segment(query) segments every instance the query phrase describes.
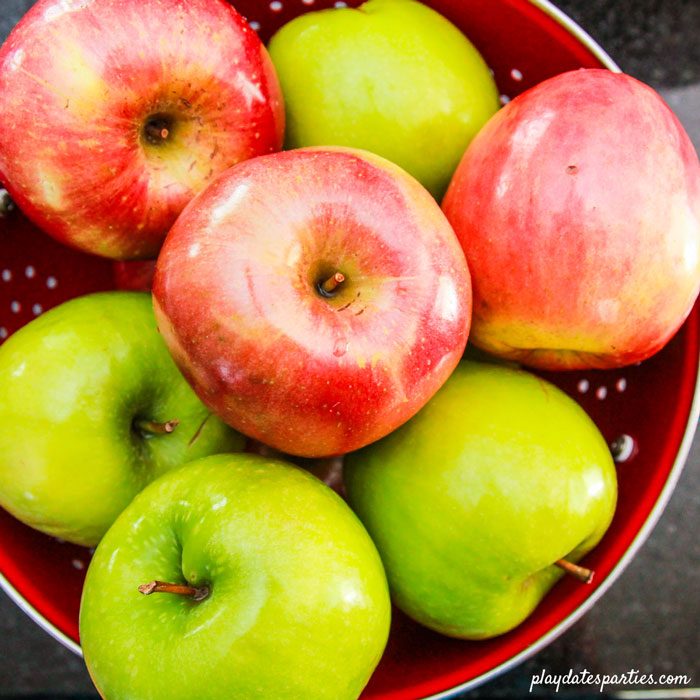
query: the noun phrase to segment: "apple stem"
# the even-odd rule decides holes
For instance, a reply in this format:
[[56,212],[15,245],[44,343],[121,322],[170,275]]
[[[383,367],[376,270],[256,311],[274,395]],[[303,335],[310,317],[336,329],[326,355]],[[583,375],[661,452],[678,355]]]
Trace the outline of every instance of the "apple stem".
[[189,597],[196,601],[201,601],[209,595],[209,589],[207,586],[197,587],[181,584],[175,584],[155,580],[139,586],[138,591],[144,595],[150,595],[153,593],[169,593]]
[[573,577],[585,584],[590,584],[593,580],[595,572],[592,570],[575,564],[565,559],[561,559],[555,562],[556,567],[557,566]]
[[139,419],[135,421],[135,428],[140,432],[147,435],[164,435],[172,433],[179,424],[179,420],[175,419],[164,422],[159,422],[143,419]]
[[146,123],[144,129],[147,140],[152,144],[156,145],[166,141],[170,135],[170,130],[166,124],[165,120],[160,118],[153,118]]
[[340,272],[335,273],[319,285],[320,289],[324,294],[329,295],[333,294],[336,290],[340,284],[342,284],[345,280],[345,276]]

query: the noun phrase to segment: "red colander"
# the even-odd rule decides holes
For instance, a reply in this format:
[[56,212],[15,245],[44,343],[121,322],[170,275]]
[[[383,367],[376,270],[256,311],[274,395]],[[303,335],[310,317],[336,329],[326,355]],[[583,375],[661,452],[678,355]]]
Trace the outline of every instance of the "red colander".
[[[588,587],[568,578],[559,582],[527,621],[508,634],[488,641],[466,642],[447,639],[421,628],[396,612],[389,644],[381,663],[362,697],[368,700],[415,700],[421,698],[446,698],[488,680],[543,648],[588,610],[624,569],[659,518],[678,478],[691,443],[700,408],[696,394],[699,352],[700,308],[697,304],[681,330],[662,352],[640,365],[612,371],[575,372],[546,375],[586,409],[610,443],[623,435],[624,457],[618,464],[619,500],[616,515],[606,536],[584,562],[597,571],[594,583]],[[602,49],[573,22],[545,0],[430,0],[429,4],[461,28],[483,54],[494,73],[504,101],[554,74],[580,67],[618,68]],[[66,249],[35,229],[17,210],[0,218],[0,341],[42,312],[70,298],[88,292],[138,285],[149,268],[142,263],[115,264]],[[35,621],[64,644],[78,654],[78,614],[81,588],[91,552],[32,531],[0,510],[0,585]],[[283,23],[306,11],[345,4],[329,0],[234,0],[234,4],[266,41]]]

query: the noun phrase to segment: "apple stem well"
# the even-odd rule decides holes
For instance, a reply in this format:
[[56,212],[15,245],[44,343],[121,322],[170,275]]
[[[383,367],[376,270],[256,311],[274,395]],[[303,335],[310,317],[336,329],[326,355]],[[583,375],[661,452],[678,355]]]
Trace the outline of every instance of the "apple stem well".
[[191,598],[198,602],[204,600],[209,594],[210,591],[208,586],[195,587],[184,584],[175,584],[155,580],[139,586],[138,591],[144,595],[150,595],[154,593],[168,593]]
[[144,126],[143,133],[145,140],[152,145],[159,145],[165,143],[170,137],[172,130],[172,121],[167,115],[155,115],[148,118]]
[[329,297],[334,295],[338,288],[346,279],[344,275],[340,272],[336,272],[324,281],[318,283],[318,290],[321,294],[323,296]]
[[160,422],[144,419],[136,419],[134,422],[134,428],[144,436],[163,435],[172,434],[179,424],[179,420],[175,419],[164,422]]
[[561,559],[555,562],[556,567],[557,566],[573,577],[585,584],[590,584],[593,580],[595,572],[592,570],[575,564],[565,559]]

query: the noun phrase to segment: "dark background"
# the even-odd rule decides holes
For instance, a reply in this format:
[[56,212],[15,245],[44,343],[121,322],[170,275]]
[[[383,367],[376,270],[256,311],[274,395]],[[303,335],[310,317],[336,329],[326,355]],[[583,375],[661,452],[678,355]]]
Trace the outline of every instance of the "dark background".
[[[695,443],[670,504],[647,543],[614,586],[592,610],[549,647],[514,670],[462,698],[521,697],[528,693],[531,676],[545,669],[553,674],[586,669],[593,673],[618,674],[637,668],[642,673],[690,675],[695,686],[700,686],[700,454],[700,438]],[[602,44],[624,70],[658,88],[687,127],[696,146],[700,150],[700,0],[558,0],[557,5],[573,17]],[[0,591],[0,698],[29,698],[96,697],[82,661],[43,632]],[[0,0],[0,36],[2,40],[34,0]]]

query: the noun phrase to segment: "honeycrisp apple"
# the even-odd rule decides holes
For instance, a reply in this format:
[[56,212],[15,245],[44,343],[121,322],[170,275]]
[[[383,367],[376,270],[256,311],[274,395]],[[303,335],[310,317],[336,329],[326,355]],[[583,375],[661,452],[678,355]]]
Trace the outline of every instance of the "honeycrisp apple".
[[350,503],[366,525],[382,556],[395,603],[417,621],[439,632],[459,638],[481,639],[504,633],[522,622],[566,569],[584,580],[590,580],[591,572],[573,564],[598,543],[610,523],[616,503],[616,473],[608,447],[593,422],[576,403],[552,385],[528,373],[491,364],[462,362],[440,391],[415,418],[383,440],[346,457],[345,484]]
[[641,361],[665,346],[689,313],[700,289],[700,167],[696,151],[680,123],[656,92],[631,77],[602,70],[579,70],[554,77],[513,100],[489,122],[468,148],[442,205],[467,255],[474,286],[473,343],[492,353],[536,367],[552,369],[619,366]]
[[287,144],[292,147],[336,144],[367,149],[385,157],[406,169],[437,197],[442,195],[468,143],[499,106],[499,94],[490,72],[479,52],[454,25],[424,4],[410,0],[370,0],[357,8],[330,9],[305,14],[288,23],[272,38],[269,47],[285,96],[288,123]]
[[175,359],[203,402],[238,430],[284,452],[307,457],[341,454],[382,437],[412,416],[445,381],[461,357],[468,335],[471,295],[468,270],[456,237],[430,194],[401,169],[376,155],[349,149],[318,148],[284,152],[244,162],[221,176],[189,205],[170,232],[156,266],[154,301],[159,328]]
[[186,203],[216,174],[241,160],[279,149],[282,143],[284,115],[278,83],[265,48],[244,20],[225,0],[39,0],[19,23],[0,51],[0,177],[15,201],[33,221],[57,239],[86,251],[118,259],[155,256],[167,231]]
[[0,505],[24,522],[47,533],[83,545],[95,545],[120,512],[145,485],[160,474],[191,459],[221,451],[243,449],[243,438],[216,419],[199,401],[177,369],[156,329],[149,295],[135,292],[98,293],[75,299],[47,312],[11,336],[0,348]]
[[281,461],[242,454],[207,457],[168,474],[147,487],[122,514],[100,544],[88,570],[81,606],[80,635],[87,666],[101,696],[110,700],[356,700],[380,658],[389,632],[390,608],[386,579],[376,549],[359,521],[339,497],[314,477]]

